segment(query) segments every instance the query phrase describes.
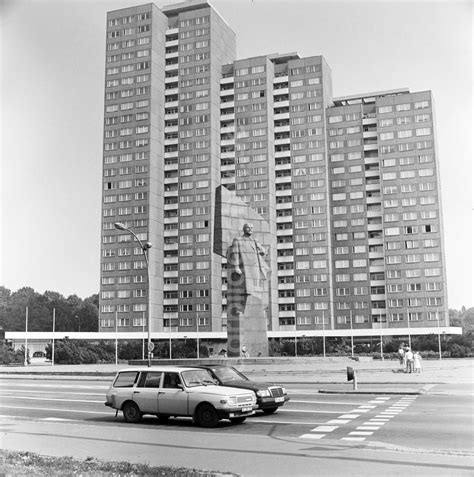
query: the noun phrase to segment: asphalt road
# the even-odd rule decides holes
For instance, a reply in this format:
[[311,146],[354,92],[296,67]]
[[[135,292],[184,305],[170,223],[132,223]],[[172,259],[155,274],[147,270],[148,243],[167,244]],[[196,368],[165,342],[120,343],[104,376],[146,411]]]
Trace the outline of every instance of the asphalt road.
[[467,384],[434,384],[425,387],[426,394],[320,394],[316,384],[293,383],[287,386],[292,400],[271,417],[258,413],[239,426],[223,420],[216,429],[204,429],[194,426],[188,418],[171,419],[165,424],[159,424],[156,418],[145,416],[140,424],[126,424],[120,414],[115,418],[115,411],[104,406],[104,395],[110,379],[61,379],[51,376],[38,376],[34,379],[17,376],[0,378],[0,424],[2,447],[11,450],[27,450],[48,455],[70,455],[81,458],[91,456],[106,460],[123,460],[161,465],[171,465],[232,472],[247,476],[284,475],[300,476],[325,475],[474,475],[473,428],[473,404],[472,387]]

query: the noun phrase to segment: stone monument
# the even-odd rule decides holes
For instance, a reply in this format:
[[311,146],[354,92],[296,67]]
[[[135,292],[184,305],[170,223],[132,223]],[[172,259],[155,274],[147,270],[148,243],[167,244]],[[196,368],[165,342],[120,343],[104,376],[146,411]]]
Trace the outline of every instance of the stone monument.
[[[268,356],[268,343],[267,330],[272,308],[270,304],[271,294],[270,279],[272,275],[268,261],[269,242],[271,238],[267,222],[231,192],[223,188],[217,190],[214,252],[227,259],[227,353],[229,357],[263,357]],[[239,229],[243,231],[240,236]]]

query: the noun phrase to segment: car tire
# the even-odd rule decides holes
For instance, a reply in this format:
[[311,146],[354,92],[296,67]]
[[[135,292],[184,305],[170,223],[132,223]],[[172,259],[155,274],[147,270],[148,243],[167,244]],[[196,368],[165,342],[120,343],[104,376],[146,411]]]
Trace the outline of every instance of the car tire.
[[219,421],[219,418],[215,409],[212,405],[204,403],[199,406],[196,411],[196,416],[195,420],[199,426],[208,428],[215,427]]
[[264,414],[268,415],[272,414],[276,412],[278,408],[276,407],[272,408],[263,409]]
[[131,423],[138,423],[141,419],[142,415],[138,406],[138,405],[133,402],[129,401],[124,404],[122,409],[124,418],[126,422]]
[[234,418],[230,418],[230,422],[233,424],[239,424],[243,423],[246,419],[246,417],[238,417]]

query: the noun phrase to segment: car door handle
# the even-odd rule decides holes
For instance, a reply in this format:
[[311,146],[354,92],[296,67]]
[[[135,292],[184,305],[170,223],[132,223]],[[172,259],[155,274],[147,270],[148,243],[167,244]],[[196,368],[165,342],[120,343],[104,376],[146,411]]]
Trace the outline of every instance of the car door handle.
[[167,394],[163,391],[159,391],[158,394]]
[[138,394],[141,392],[139,391],[134,391],[133,394]]

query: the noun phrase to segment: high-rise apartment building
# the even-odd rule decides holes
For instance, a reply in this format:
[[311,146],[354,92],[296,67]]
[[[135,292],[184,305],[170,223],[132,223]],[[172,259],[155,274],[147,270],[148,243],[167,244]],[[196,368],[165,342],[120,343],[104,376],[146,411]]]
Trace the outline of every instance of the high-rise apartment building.
[[[331,71],[322,56],[300,58],[297,53],[269,55],[236,60],[234,33],[208,2],[195,0],[159,8],[152,4],[110,12],[107,19],[100,322],[100,331],[142,331],[150,315],[151,331],[226,331],[225,260],[213,253],[215,196],[217,186],[224,185],[268,221],[273,238],[269,252],[272,301],[267,315],[269,331],[365,329],[384,327],[403,329],[448,325],[438,163],[431,92],[412,93],[404,89],[337,98],[332,94]],[[116,221],[133,230],[140,240],[152,242],[148,272],[142,250],[130,233],[114,228]]]

